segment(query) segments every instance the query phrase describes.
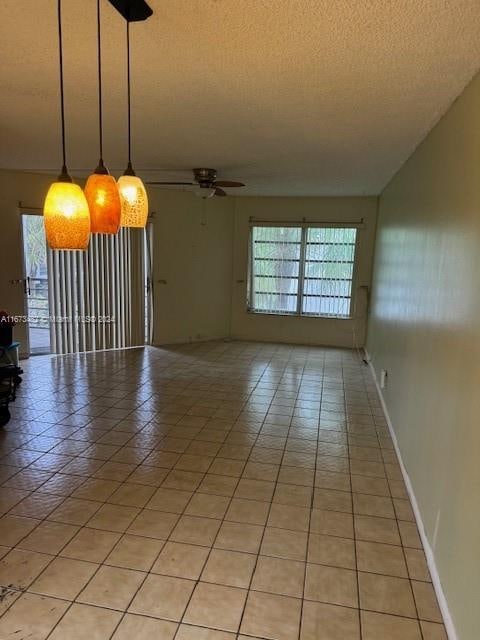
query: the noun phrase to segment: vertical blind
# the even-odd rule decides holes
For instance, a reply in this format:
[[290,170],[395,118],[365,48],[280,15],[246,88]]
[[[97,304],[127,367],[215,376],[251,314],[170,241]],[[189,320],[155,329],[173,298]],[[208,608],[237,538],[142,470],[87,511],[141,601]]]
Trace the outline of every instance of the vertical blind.
[[249,294],[249,307],[251,311],[262,313],[306,315],[311,316],[350,317],[357,233],[357,228],[335,227],[303,226],[253,226],[251,232]]
[[145,336],[144,259],[145,242],[143,229],[122,228],[117,235],[92,234],[88,250],[84,252],[76,251],[48,251],[49,304],[51,319],[50,326],[52,351],[59,354],[143,345]]

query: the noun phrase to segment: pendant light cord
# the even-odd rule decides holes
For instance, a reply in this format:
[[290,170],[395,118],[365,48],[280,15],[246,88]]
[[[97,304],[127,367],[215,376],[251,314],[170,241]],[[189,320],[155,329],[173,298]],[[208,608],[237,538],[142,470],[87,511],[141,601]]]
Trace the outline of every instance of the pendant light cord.
[[130,22],[127,18],[126,23],[126,34],[127,56],[127,106],[128,116],[127,120],[128,136],[128,162],[127,167],[123,175],[135,176],[131,161],[131,91],[130,46]]
[[127,19],[126,24],[127,50],[127,93],[128,115],[128,164],[131,168],[131,90],[130,83],[131,85],[130,72],[130,23]]
[[100,0],[97,0],[97,47],[98,69],[98,96],[99,128],[99,149],[100,165],[103,165],[103,121],[102,98],[102,74],[101,51],[101,27]]
[[62,23],[61,0],[58,0],[57,7],[58,5],[58,28],[59,50],[59,61],[60,83],[60,95],[61,117],[62,156],[62,172],[61,176],[68,176],[66,164],[66,154],[65,131],[65,117],[64,94],[63,62],[63,51],[62,28]]

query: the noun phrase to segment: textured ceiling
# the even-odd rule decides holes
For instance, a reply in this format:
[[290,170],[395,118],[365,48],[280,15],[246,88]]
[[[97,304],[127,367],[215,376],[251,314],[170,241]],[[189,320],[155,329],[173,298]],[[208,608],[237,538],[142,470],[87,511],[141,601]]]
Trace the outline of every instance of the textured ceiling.
[[[189,167],[209,165],[218,169],[220,177],[247,181],[246,195],[345,195],[378,193],[480,67],[480,2],[469,0],[149,0],[155,14],[149,21],[132,25],[134,164],[143,177],[162,180],[190,178]],[[0,0],[1,36],[0,167],[58,172],[59,164],[56,0]],[[68,153],[71,172],[82,176],[97,163],[95,0],[63,0],[64,15]],[[124,22],[106,0],[102,0],[104,33],[105,159],[113,174],[125,166],[125,77]]]

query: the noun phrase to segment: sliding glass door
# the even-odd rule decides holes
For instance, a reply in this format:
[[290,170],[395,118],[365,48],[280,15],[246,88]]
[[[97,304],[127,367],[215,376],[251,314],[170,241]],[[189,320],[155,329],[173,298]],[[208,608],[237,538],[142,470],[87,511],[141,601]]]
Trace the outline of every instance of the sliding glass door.
[[48,269],[50,281],[49,296],[52,321],[52,346],[55,353],[70,353],[145,345],[145,253],[144,229],[121,228],[117,235],[92,234],[87,251],[48,251]]
[[24,278],[13,282],[23,286],[25,295],[25,314],[27,318],[29,349],[22,348],[31,354],[70,353],[145,345],[152,343],[153,295],[152,262],[153,226],[149,223],[146,229],[122,228],[117,235],[92,234],[87,251],[52,251],[46,247],[43,215],[21,209],[21,220],[24,266]]
[[34,214],[22,213],[21,217],[22,229],[23,256],[24,274],[23,282],[25,297],[25,314],[27,318],[29,349],[30,355],[43,354],[51,353],[50,327],[49,318],[50,314],[49,307],[49,289],[47,259],[47,252],[43,216]]

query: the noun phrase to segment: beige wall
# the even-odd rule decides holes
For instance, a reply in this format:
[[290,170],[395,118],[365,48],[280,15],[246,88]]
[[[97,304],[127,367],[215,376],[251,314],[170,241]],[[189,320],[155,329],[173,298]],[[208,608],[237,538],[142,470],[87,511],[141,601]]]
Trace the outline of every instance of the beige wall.
[[[235,216],[231,336],[236,339],[245,339],[342,346],[350,347],[354,346],[354,330],[360,346],[364,344],[366,324],[366,306],[367,297],[364,290],[357,291],[363,285],[370,286],[371,278],[371,269],[375,232],[377,199],[373,197],[357,198],[308,198],[242,197],[236,199]],[[356,309],[355,319],[336,319],[254,314],[247,312],[247,275],[249,228],[249,217],[267,220],[280,220],[301,221],[303,217],[311,221],[332,221],[339,222],[365,220],[365,225],[359,232]]]
[[[228,337],[230,332],[230,309],[232,268],[233,198],[214,198],[205,201],[191,193],[171,190],[149,189],[151,210],[155,211],[154,230],[155,344],[185,342]],[[158,280],[164,280],[167,284],[161,284]]]
[[480,80],[478,76],[399,172],[380,198],[373,301],[368,336],[368,349],[377,373],[382,369],[388,370],[388,384],[384,395],[406,468],[412,483],[443,587],[460,640],[474,640],[479,637],[480,619],[480,391]]

